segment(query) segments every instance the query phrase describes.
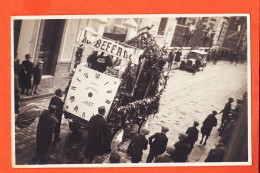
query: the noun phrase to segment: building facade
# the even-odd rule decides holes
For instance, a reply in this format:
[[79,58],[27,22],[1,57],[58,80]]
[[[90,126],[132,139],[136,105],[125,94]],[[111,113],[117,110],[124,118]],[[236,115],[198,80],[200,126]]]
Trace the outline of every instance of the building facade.
[[[13,20],[13,47],[14,57],[19,59],[21,63],[24,59],[25,54],[30,54],[33,62],[35,66],[39,60],[44,61],[43,75],[49,75],[53,76],[66,75],[72,70],[74,63],[76,50],[81,43],[81,37],[88,31],[96,34],[119,42],[123,42],[132,38],[137,35],[139,31],[146,27],[149,27],[149,32],[153,35],[160,46],[165,46],[169,49],[183,47],[183,50],[187,50],[201,48],[201,49],[218,48],[229,45],[228,40],[226,36],[227,32],[233,30],[229,25],[229,23],[237,20],[227,17],[154,17],[152,18],[148,16],[147,17],[137,18],[107,18],[85,19],[53,19],[31,20]],[[85,49],[83,59],[84,62],[91,50]],[[240,42],[245,39],[244,35],[238,34]],[[241,32],[246,30],[246,28],[241,25]],[[243,47],[243,43],[241,43],[239,47]]]

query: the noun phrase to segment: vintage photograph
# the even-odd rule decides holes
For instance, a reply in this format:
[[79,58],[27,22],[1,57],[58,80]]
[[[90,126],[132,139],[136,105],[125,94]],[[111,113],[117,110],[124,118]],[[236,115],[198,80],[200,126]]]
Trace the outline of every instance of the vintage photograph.
[[12,121],[12,167],[45,167],[52,166],[63,167],[142,166],[175,166],[248,165],[252,164],[251,141],[251,109],[250,38],[250,16],[246,14],[160,14],[156,15],[93,15],[71,16],[12,16],[12,22]]

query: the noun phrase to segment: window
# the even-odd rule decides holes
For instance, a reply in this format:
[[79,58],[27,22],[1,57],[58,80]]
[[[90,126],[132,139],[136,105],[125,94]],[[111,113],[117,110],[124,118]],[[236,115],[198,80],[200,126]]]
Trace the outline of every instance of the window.
[[161,18],[160,24],[159,27],[157,34],[158,35],[164,35],[167,22],[168,19],[166,18]]
[[127,31],[127,29],[116,26],[109,25],[111,26],[106,26],[104,32],[103,36],[117,41],[124,42],[126,37]]
[[177,18],[177,24],[181,25],[185,25],[187,18],[180,17],[182,18]]
[[214,21],[215,23],[216,19],[217,18],[210,18],[210,21]]

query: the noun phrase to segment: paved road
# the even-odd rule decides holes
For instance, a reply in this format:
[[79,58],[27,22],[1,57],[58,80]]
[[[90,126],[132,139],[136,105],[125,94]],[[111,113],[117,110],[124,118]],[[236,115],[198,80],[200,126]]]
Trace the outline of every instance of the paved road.
[[[150,117],[149,123],[150,135],[160,131],[161,125],[167,125],[171,130],[166,134],[169,138],[168,145],[172,145],[177,142],[178,134],[186,131],[187,127],[192,126],[194,120],[200,122],[199,130],[206,116],[211,113],[212,110],[220,111],[229,97],[238,98],[242,98],[242,94],[247,90],[247,68],[245,64],[231,65],[226,62],[220,62],[216,65],[208,64],[205,70],[194,75],[185,71],[175,70],[171,70],[167,88],[161,99],[159,112],[154,118]],[[62,140],[56,144],[52,144],[47,159],[49,164],[71,164],[80,163],[80,153],[83,147],[87,134],[85,131],[77,134],[71,132],[69,129],[67,120],[63,118],[61,126],[61,136]],[[38,119],[27,128],[23,129],[15,128],[16,165],[25,165],[30,161],[34,154],[35,149],[36,131]],[[219,138],[218,135],[217,128],[214,128],[206,146],[196,143],[194,149],[189,157],[189,162],[203,162],[209,150],[215,145]],[[50,98],[48,97],[43,99],[33,100],[33,102],[37,102],[42,107],[47,108]],[[144,153],[142,162],[145,162],[149,149],[149,147]],[[24,106],[32,101],[26,101],[20,106]],[[129,162],[129,158],[123,158],[124,162]],[[220,114],[217,118],[220,125]]]

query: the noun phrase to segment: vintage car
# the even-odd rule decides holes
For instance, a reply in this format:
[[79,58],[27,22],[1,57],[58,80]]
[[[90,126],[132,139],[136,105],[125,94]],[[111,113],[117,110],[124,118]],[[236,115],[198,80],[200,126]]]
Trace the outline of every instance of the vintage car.
[[194,73],[198,71],[202,71],[203,69],[207,64],[206,58],[207,54],[208,53],[203,51],[197,50],[191,50],[186,57],[181,61],[180,68],[182,70],[186,70]]

